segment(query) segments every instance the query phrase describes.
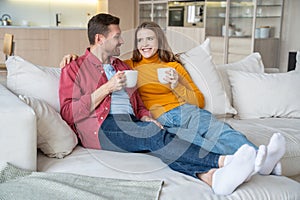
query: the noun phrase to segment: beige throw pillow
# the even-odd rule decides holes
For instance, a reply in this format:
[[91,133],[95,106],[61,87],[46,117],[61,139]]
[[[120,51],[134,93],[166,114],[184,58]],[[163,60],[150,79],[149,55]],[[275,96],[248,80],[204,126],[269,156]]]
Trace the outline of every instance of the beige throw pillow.
[[71,153],[73,149],[78,143],[77,137],[73,131],[61,117],[59,113],[54,110],[49,104],[42,100],[37,99],[33,97],[29,97],[21,95],[18,97],[23,100],[27,104],[32,107],[36,115],[37,119],[37,147],[45,154],[50,157],[62,158]]

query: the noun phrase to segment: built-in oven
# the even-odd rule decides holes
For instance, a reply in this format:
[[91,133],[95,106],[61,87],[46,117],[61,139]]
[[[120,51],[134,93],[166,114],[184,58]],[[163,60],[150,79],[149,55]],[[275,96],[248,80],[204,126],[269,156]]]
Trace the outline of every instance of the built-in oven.
[[171,6],[173,7],[169,7],[168,13],[169,11],[168,20],[168,25],[171,26],[184,26],[184,7],[182,6]]
[[169,1],[168,4],[168,26],[183,26],[187,27],[191,26],[202,27],[204,26],[204,10],[205,2],[203,1]]

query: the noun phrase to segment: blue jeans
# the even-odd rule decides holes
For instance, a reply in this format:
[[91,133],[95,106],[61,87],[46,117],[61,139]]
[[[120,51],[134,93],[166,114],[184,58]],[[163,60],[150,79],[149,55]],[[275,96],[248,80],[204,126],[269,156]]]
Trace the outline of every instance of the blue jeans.
[[197,178],[197,174],[209,171],[212,168],[217,168],[218,166],[219,155],[214,153],[207,152],[200,147],[178,138],[175,134],[170,133],[166,130],[161,129],[153,123],[149,122],[143,122],[138,120],[132,115],[121,114],[116,115],[114,114],[107,117],[98,131],[100,144],[102,149],[106,150],[122,152],[137,152],[148,153],[159,158],[171,168],[174,170]]
[[228,124],[217,119],[208,111],[200,108],[194,105],[185,104],[169,111],[160,116],[157,120],[170,132],[176,134],[180,138],[202,147],[205,150],[219,154],[224,155],[234,154],[243,144],[247,144],[257,149],[257,147],[252,143],[241,133],[231,128]]

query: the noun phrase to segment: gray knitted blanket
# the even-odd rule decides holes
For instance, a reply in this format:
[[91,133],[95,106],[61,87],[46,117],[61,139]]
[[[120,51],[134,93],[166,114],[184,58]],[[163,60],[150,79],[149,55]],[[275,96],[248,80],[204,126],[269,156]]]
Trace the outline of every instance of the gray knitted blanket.
[[8,163],[4,164],[0,165],[0,199],[5,200],[74,200],[78,199],[83,200],[96,200],[100,199],[119,200],[139,200],[158,199],[164,181],[157,180],[149,181],[139,181],[93,177],[74,174],[60,173],[32,172],[20,169]]

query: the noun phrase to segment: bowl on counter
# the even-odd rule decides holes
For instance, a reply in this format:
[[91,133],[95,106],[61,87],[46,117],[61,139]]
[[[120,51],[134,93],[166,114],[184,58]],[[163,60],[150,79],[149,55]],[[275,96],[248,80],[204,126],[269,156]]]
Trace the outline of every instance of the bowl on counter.
[[244,35],[243,31],[235,31],[235,35],[240,37],[244,36]]

